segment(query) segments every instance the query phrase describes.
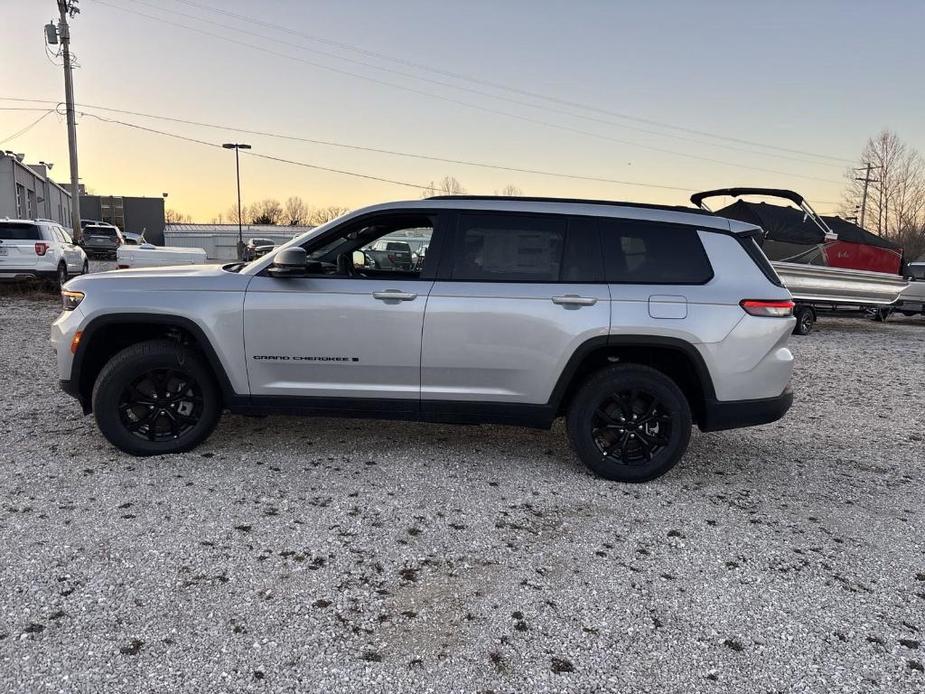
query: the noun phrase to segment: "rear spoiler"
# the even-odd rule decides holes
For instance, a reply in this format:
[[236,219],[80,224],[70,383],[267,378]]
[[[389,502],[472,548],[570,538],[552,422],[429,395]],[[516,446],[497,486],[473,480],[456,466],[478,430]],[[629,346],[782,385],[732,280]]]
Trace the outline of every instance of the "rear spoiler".
[[704,202],[707,198],[723,196],[738,197],[749,195],[756,195],[782,198],[794,203],[804,211],[805,219],[811,219],[823,233],[826,241],[838,240],[838,236],[799,193],[785,189],[758,188],[748,187],[735,187],[705,191],[693,194],[690,198],[691,203],[705,211],[712,212]]

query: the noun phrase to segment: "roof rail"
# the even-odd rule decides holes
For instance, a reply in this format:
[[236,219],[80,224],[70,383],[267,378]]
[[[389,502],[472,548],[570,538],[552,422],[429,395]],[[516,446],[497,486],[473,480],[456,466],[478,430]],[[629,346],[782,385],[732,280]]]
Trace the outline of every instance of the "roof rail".
[[438,195],[424,198],[428,200],[461,200],[484,201],[508,201],[581,204],[615,206],[648,209],[667,210],[695,214],[711,214],[701,209],[682,205],[670,205],[609,200],[553,197],[514,196],[485,195]]

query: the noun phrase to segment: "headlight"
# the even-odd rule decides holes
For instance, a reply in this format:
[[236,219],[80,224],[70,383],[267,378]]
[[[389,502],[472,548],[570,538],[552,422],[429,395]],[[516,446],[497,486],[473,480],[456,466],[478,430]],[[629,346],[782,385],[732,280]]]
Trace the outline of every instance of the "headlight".
[[62,302],[62,308],[66,311],[71,311],[78,307],[86,295],[82,292],[70,290],[61,290]]

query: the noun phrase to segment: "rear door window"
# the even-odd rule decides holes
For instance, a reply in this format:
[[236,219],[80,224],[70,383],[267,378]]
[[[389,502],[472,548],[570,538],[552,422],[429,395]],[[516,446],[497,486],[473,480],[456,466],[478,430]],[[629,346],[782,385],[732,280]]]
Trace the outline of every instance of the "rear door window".
[[484,213],[460,213],[452,269],[452,279],[462,281],[559,282],[567,229],[567,218],[554,216]]
[[0,222],[0,239],[19,241],[32,241],[41,240],[41,234],[37,225],[33,224],[9,222]]
[[654,284],[704,284],[713,277],[713,271],[696,229],[690,226],[658,222],[616,219],[601,219],[601,228],[607,281],[613,283]]

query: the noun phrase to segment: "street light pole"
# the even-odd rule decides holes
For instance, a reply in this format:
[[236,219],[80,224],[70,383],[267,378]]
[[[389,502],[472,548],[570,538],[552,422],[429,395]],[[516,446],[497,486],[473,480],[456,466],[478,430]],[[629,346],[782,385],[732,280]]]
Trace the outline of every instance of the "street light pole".
[[239,154],[239,149],[251,149],[250,144],[236,143],[224,143],[222,148],[235,150],[236,173],[237,189],[237,200],[238,220],[239,234],[237,246],[237,254],[239,260],[243,259],[243,248],[244,250],[242,223],[241,194]]

